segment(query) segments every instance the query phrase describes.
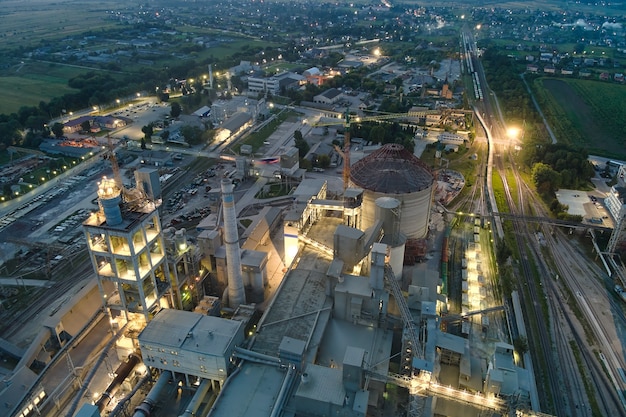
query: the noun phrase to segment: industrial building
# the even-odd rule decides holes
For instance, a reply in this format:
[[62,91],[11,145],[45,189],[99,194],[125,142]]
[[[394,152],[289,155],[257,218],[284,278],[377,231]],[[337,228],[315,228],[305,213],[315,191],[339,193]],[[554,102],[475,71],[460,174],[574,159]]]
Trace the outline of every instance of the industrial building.
[[[105,390],[93,402],[85,400],[75,416],[121,416],[124,409],[135,417],[166,416],[167,403],[181,401],[184,417],[305,416],[345,416],[392,415],[404,409],[408,415],[453,415],[452,410],[463,410],[464,415],[503,414],[507,408],[506,398],[527,396],[526,375],[515,366],[511,345],[498,344],[489,366],[471,353],[468,339],[442,331],[441,313],[447,311],[446,288],[438,273],[418,275],[404,268],[404,255],[407,239],[424,238],[429,230],[434,177],[430,169],[399,145],[387,144],[355,164],[351,172],[349,186],[339,200],[329,199],[327,182],[320,179],[303,179],[291,195],[287,209],[266,207],[240,235],[232,181],[227,178],[221,179],[221,203],[213,228],[200,229],[197,249],[188,243],[184,230],[162,229],[158,212],[160,190],[153,182],[159,178],[148,170],[136,173],[137,190],[125,190],[116,180],[103,179],[98,190],[100,208],[83,225],[102,303],[118,336],[115,343],[117,355],[122,361]],[[477,267],[473,264],[466,288],[467,308],[482,308]],[[278,252],[271,242],[274,230],[281,230],[282,250]],[[176,385],[191,395],[183,400],[174,393]],[[275,270],[285,268],[279,280],[269,285]],[[201,290],[205,274],[211,297]]]

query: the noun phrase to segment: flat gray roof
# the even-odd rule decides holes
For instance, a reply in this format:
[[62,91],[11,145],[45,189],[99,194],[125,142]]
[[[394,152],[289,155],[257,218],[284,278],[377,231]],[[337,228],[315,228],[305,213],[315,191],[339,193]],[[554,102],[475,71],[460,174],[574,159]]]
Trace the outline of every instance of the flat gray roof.
[[298,201],[308,201],[312,196],[316,196],[320,191],[326,182],[326,180],[322,179],[317,179],[309,178],[303,180],[296,189],[293,194],[294,198]]
[[343,384],[343,374],[341,369],[335,368],[330,368],[313,364],[309,364],[306,369],[309,379],[306,384],[301,383],[298,387],[295,396],[297,397],[306,398],[321,402],[328,403],[339,406],[343,406],[345,396],[345,392]]
[[348,346],[344,355],[343,364],[346,365],[358,367],[363,367],[363,361],[365,354],[365,349],[353,346]]
[[441,332],[437,332],[435,345],[444,349],[461,354],[465,353],[465,347],[468,342],[467,339],[448,333]]
[[362,231],[353,227],[351,227],[343,225],[338,225],[335,231],[336,236],[337,235],[343,236],[354,239],[358,239],[362,237],[365,233]]
[[277,292],[269,310],[267,310],[260,323],[252,350],[277,357],[279,348],[284,336],[302,340],[307,340],[317,326],[323,325],[316,318],[317,312],[328,307],[327,298],[323,290],[318,289],[325,288],[326,276],[325,272],[329,266],[329,262],[319,257],[316,251],[305,248],[302,253],[298,268],[290,271],[281,285],[281,289]]
[[222,389],[218,398],[213,407],[211,417],[266,417],[270,415],[286,374],[287,373],[276,367],[254,363],[246,362],[242,366],[240,371],[227,379],[228,389]]
[[223,356],[232,340],[242,325],[241,322],[179,310],[169,309],[163,309],[148,323],[138,338],[140,343],[174,347],[185,350],[215,356]]
[[393,334],[392,330],[387,330],[380,328],[369,328],[365,331],[364,327],[341,320],[331,319],[328,324],[325,331],[324,338],[321,342],[316,363],[322,366],[335,366],[338,368],[343,368],[343,361],[345,358],[347,350],[351,347],[364,348],[364,359],[365,364],[369,364],[371,370],[374,374],[387,375],[389,368],[389,360],[391,353]]
[[347,293],[364,297],[370,297],[372,293],[372,290],[369,283],[369,278],[365,277],[349,275],[344,275],[344,281],[337,284],[335,288],[335,292]]

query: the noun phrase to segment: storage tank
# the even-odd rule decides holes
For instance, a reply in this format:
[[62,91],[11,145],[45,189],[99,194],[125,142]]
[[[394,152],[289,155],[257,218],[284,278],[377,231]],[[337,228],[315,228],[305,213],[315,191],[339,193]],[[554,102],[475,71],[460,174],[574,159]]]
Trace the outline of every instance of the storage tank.
[[351,169],[350,178],[351,186],[363,189],[362,222],[363,230],[371,227],[376,219],[376,200],[381,197],[392,197],[400,202],[400,230],[405,234],[407,238],[416,239],[425,237],[427,233],[433,192],[434,176],[430,168],[399,144],[387,144],[353,165]]
[[111,226],[115,226],[122,223],[122,215],[120,206],[121,200],[121,191],[113,179],[108,179],[107,177],[103,177],[102,181],[98,185],[98,191],[99,203],[108,225]]
[[400,201],[391,197],[380,197],[375,201],[376,207],[375,206],[376,212],[375,217],[383,222],[383,229],[384,235],[383,242],[389,245],[394,245],[398,242],[400,231]]

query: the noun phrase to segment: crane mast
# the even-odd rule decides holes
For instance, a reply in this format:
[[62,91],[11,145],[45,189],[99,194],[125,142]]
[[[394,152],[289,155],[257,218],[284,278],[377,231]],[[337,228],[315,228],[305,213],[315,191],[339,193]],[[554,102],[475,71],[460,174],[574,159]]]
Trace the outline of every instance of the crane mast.
[[345,122],[344,126],[345,130],[344,135],[343,158],[343,168],[342,172],[343,176],[343,189],[344,194],[348,186],[350,175],[350,138],[350,118],[349,107],[345,114]]
[[111,164],[111,167],[113,172],[113,176],[116,186],[121,190],[123,197],[126,191],[123,182],[118,162],[115,155],[114,148],[110,135],[107,135],[107,140],[108,150],[106,154],[105,153],[105,158],[109,160]]
[[[344,114],[343,122],[328,122],[314,123],[313,126],[327,126],[343,124],[344,128],[345,128],[343,150],[339,153],[342,155],[344,163],[342,172],[344,193],[348,186],[350,177],[350,147],[351,143],[350,130],[352,117],[348,106]],[[355,122],[359,123],[371,121],[378,122],[401,118],[411,118],[422,117],[428,114],[441,113],[443,112],[439,110],[425,110],[415,112],[382,114],[378,115],[361,117],[357,116]]]

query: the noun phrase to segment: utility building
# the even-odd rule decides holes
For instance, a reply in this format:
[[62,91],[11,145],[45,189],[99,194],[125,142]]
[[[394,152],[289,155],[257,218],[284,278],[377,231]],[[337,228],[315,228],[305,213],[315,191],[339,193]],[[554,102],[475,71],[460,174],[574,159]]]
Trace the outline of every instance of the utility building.
[[162,309],[139,335],[138,339],[145,364],[163,371],[169,371],[179,374],[184,374],[186,378],[193,377],[215,381],[222,384],[230,372],[232,367],[231,358],[234,348],[241,345],[244,340],[244,323],[236,320],[231,320],[172,309]]

